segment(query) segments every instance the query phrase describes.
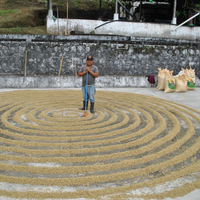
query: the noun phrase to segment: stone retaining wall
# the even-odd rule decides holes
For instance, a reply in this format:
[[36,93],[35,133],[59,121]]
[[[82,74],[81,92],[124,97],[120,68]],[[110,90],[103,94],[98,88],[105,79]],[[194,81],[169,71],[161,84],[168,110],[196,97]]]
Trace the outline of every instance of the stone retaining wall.
[[[200,41],[179,40],[154,38],[143,38],[116,36],[77,35],[63,36],[47,35],[49,36],[11,35],[1,35],[0,38],[0,76],[24,76],[26,67],[26,75],[34,77],[41,76],[58,76],[59,71],[62,58],[63,56],[63,61],[61,71],[61,76],[75,76],[75,64],[78,72],[82,64],[85,64],[86,56],[90,54],[94,56],[94,64],[98,66],[100,74],[100,76],[136,76],[157,75],[158,71],[158,68],[167,68],[174,71],[174,75],[178,74],[182,68],[189,68],[189,63],[196,72],[197,77],[200,77]],[[27,50],[27,63],[25,63],[25,58],[26,52]]]

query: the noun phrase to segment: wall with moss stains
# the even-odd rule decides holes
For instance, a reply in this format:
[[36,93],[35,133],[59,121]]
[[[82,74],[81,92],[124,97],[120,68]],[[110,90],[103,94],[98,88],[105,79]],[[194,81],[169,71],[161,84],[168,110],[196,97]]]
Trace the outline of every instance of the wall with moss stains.
[[[176,40],[160,38],[146,38],[115,36],[69,35],[71,36],[41,36],[19,35],[0,35],[0,76],[9,75],[23,76],[25,71],[25,66],[26,64],[26,76],[37,76],[41,75],[48,76],[57,76],[59,71],[61,61],[63,56],[61,75],[66,76],[74,76],[75,72],[75,63],[78,71],[83,63],[84,65],[86,57],[90,54],[94,56],[94,64],[99,67],[100,76],[108,75],[111,76],[134,76],[157,75],[158,71],[158,68],[167,68],[174,71],[174,75],[178,74],[181,70],[181,68],[189,68],[189,63],[196,71],[196,75],[200,78],[200,41]],[[26,52],[27,50],[27,61],[25,64],[25,58]]]

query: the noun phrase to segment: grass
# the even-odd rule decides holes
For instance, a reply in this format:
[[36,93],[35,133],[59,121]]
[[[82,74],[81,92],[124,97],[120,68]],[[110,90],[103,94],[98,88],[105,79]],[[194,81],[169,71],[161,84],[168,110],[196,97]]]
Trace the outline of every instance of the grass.
[[17,13],[17,10],[0,10],[0,16],[8,15],[13,13]]
[[[45,19],[47,15],[47,0],[0,0],[0,34],[38,34],[45,35],[47,34],[46,29]],[[68,0],[69,13],[69,17],[76,18],[74,17],[77,13],[73,10],[79,9],[88,10],[93,9],[99,10],[99,0],[92,0],[94,1],[86,0]],[[53,9],[56,10],[56,6],[60,7],[59,8],[59,12],[66,12],[66,0],[53,0]],[[102,8],[107,7],[108,9],[108,6],[112,7],[115,0],[110,1],[108,0],[102,3]]]
[[45,26],[29,27],[22,27],[22,28],[18,26],[19,27],[13,28],[0,28],[0,33],[3,34],[24,34],[39,35],[47,35],[46,28]]
[[47,6],[44,5],[46,4],[39,4],[37,0],[15,0],[17,1],[10,0],[6,0],[2,1],[2,0],[0,2],[2,4],[0,8],[0,34],[42,34],[40,35],[46,34],[46,26],[38,16],[39,11],[43,12],[41,11],[47,12]]

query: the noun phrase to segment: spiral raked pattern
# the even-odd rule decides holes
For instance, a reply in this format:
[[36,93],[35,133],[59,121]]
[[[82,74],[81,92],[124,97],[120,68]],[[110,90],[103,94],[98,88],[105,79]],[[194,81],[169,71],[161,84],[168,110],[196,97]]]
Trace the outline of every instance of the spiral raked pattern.
[[[66,90],[45,90],[41,91],[29,90],[0,93],[0,182],[0,196],[13,198],[42,199],[48,198],[57,199],[73,199],[77,198],[96,199],[118,199],[139,198],[143,199],[173,197],[184,195],[200,187],[200,112],[188,107],[158,98],[130,93],[97,91],[95,106],[95,114],[88,113],[88,117],[83,117],[84,111],[77,109],[82,106],[82,91]],[[169,188],[168,183],[174,183],[174,185]],[[162,190],[157,190],[157,186],[162,186]],[[177,180],[179,184],[175,184]]]

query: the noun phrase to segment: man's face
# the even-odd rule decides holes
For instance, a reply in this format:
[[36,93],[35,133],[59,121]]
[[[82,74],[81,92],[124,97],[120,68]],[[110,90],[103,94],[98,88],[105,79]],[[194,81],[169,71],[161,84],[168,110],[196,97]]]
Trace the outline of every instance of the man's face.
[[92,66],[93,62],[93,60],[86,60],[87,65],[88,67]]

